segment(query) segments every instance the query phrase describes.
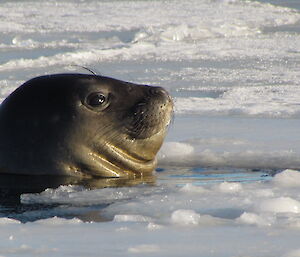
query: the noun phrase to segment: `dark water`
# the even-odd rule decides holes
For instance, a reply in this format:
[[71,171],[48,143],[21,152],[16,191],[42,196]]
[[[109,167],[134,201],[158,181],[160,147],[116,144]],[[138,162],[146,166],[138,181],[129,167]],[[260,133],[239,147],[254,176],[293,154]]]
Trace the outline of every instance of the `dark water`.
[[[97,216],[90,214],[97,209],[97,212],[109,204],[103,204],[92,206],[80,206],[64,204],[34,204],[22,203],[20,198],[22,194],[36,194],[41,192],[48,188],[57,188],[62,185],[73,185],[80,186],[87,189],[98,189],[110,187],[125,187],[141,184],[149,186],[154,185],[155,181],[155,176],[150,176],[142,178],[133,179],[104,178],[82,179],[66,176],[35,176],[2,174],[0,177],[0,217],[7,217],[16,219],[25,222],[48,218],[55,216],[66,218],[72,218],[77,217],[86,221],[107,221],[97,213]],[[60,212],[61,207],[69,209],[69,211]]]
[[268,3],[275,5],[277,5],[285,7],[293,8],[299,10],[300,10],[300,1],[298,0],[259,0],[259,2]]
[[22,222],[26,222],[49,218],[56,216],[64,218],[78,218],[84,221],[95,221],[97,222],[108,221],[106,217],[101,217],[101,210],[113,202],[108,203],[91,205],[61,204],[51,203],[47,204],[33,203],[23,203],[20,199],[20,195],[28,193],[39,193],[48,188],[56,188],[62,185],[78,185],[88,189],[98,189],[110,187],[127,187],[139,185],[143,187],[156,186],[163,184],[170,186],[180,187],[188,183],[195,185],[207,185],[226,181],[231,182],[249,183],[257,181],[267,181],[271,179],[274,171],[253,170],[222,168],[211,168],[193,167],[189,168],[177,167],[166,167],[162,168],[157,168],[156,175],[143,178],[131,180],[125,179],[87,179],[81,180],[72,177],[52,176],[34,176],[12,175],[0,175],[0,217],[6,217],[16,219]]

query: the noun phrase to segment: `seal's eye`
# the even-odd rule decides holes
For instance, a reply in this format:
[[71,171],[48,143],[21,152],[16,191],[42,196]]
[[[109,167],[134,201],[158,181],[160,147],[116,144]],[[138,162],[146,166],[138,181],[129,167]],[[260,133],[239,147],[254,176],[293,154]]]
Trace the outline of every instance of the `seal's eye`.
[[87,97],[86,102],[89,106],[94,107],[98,107],[105,103],[106,99],[106,98],[102,93],[98,92],[93,92],[95,93],[92,93]]

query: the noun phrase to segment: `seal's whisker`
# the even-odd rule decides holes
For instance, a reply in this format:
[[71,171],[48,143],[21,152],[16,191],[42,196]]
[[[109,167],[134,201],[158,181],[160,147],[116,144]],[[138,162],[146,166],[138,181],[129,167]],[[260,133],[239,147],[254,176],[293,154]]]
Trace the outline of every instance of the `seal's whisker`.
[[69,66],[78,67],[88,71],[94,75],[96,76],[100,76],[102,74],[98,73],[97,73],[90,68],[80,65],[74,64],[73,64]]

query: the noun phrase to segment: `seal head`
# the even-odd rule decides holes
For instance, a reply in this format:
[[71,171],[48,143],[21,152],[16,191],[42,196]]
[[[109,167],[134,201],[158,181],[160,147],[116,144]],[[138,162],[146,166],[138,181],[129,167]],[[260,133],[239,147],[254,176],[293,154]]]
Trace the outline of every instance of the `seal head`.
[[135,84],[101,76],[81,74],[57,74],[38,77],[30,80],[18,88],[4,100],[0,108],[0,172],[14,174],[47,175],[68,175],[84,177],[94,176],[107,177],[139,177],[152,172],[156,165],[156,155],[161,146],[171,119],[173,107],[173,103],[168,93],[162,88]]

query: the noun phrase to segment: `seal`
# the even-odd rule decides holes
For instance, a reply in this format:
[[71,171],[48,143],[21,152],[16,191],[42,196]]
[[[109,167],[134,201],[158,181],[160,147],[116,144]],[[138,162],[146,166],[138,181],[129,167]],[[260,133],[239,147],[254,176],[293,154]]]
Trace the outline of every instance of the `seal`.
[[52,74],[31,79],[19,87],[4,100],[0,107],[0,173],[7,174],[38,175],[67,175],[81,177],[103,177],[107,178],[126,177],[141,177],[147,174],[151,174],[156,165],[156,155],[161,146],[172,116],[173,104],[172,99],[164,88],[145,85],[140,85],[102,76],[89,74]]

